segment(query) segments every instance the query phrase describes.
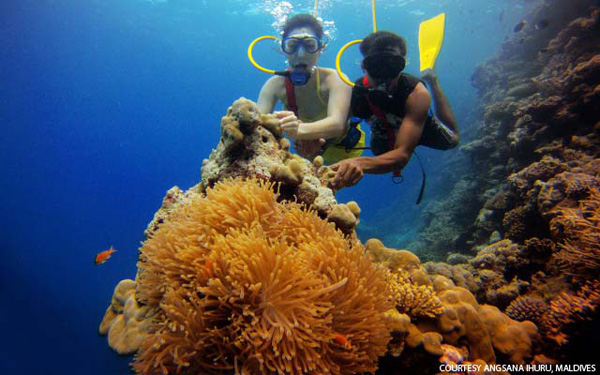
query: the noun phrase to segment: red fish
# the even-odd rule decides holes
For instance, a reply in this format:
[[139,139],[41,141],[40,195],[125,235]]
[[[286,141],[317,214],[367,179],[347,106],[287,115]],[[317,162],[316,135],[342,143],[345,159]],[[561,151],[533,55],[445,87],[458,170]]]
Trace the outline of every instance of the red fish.
[[334,333],[334,335],[333,340],[338,344],[344,347],[344,349],[352,349],[350,341],[347,337],[342,335],[338,333]]
[[112,246],[107,250],[103,251],[97,254],[95,258],[95,265],[100,265],[106,262],[111,256],[111,254],[117,251]]

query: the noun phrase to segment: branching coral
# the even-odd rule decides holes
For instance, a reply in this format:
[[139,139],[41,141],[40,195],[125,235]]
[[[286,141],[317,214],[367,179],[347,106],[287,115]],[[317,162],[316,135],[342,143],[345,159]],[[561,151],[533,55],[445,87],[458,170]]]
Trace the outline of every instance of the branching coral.
[[141,249],[136,297],[149,307],[157,309],[150,337],[144,341],[136,357],[134,367],[138,374],[221,374],[225,373],[256,374],[275,373],[298,374],[318,373],[347,374],[376,371],[378,357],[385,353],[390,333],[384,313],[392,307],[384,270],[375,266],[357,241],[349,240],[331,224],[296,203],[277,203],[277,196],[267,184],[254,181],[232,180],[216,184],[205,196],[193,197],[188,204],[176,208]]
[[551,229],[557,236],[566,237],[565,241],[559,245],[560,249],[557,255],[557,257],[563,270],[573,275],[577,275],[581,276],[590,275],[597,277],[600,270],[600,192],[597,188],[590,191],[590,197],[580,202],[579,208],[575,209],[567,208],[558,210],[558,214],[551,223]]
[[529,320],[533,322],[538,326],[541,322],[542,318],[548,309],[548,304],[542,299],[530,297],[519,297],[512,302],[506,309],[506,314],[511,318],[518,321],[522,321]]
[[564,293],[550,303],[550,309],[544,317],[543,325],[547,333],[547,337],[551,338],[561,345],[567,344],[571,336],[580,334],[585,327],[585,323],[598,318],[598,313],[600,305],[600,281],[595,280],[592,282],[588,282],[578,291],[576,295],[571,295]]

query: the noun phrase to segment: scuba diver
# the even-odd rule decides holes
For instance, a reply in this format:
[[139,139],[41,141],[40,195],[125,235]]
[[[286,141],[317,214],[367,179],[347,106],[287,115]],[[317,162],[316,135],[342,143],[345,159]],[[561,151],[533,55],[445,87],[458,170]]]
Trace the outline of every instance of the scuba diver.
[[344,143],[348,120],[349,107],[351,99],[351,88],[342,81],[335,70],[317,67],[317,62],[326,45],[322,24],[311,14],[299,14],[288,19],[283,26],[281,48],[287,58],[290,68],[283,72],[277,72],[262,86],[257,103],[260,113],[271,113],[278,101],[283,102],[286,110],[274,113],[279,120],[282,129],[286,135],[293,139],[297,152],[302,156],[309,158],[322,154],[326,163],[333,163],[348,157],[359,156],[363,150],[352,150],[337,146]]
[[[336,173],[333,182],[334,188],[356,185],[365,173],[378,174],[393,172],[395,176],[400,176],[400,172],[409,161],[417,145],[421,145],[440,150],[446,150],[455,147],[459,141],[459,134],[455,119],[449,104],[432,69],[422,71],[422,80],[402,72],[406,64],[406,41],[401,37],[388,31],[378,31],[367,36],[360,45],[360,51],[364,58],[361,65],[366,75],[356,81],[352,91],[351,107],[352,115],[367,120],[371,127],[371,149],[375,157],[357,157],[344,160],[330,166]],[[430,114],[431,95],[425,86],[424,81],[430,86],[435,106],[435,115]]]

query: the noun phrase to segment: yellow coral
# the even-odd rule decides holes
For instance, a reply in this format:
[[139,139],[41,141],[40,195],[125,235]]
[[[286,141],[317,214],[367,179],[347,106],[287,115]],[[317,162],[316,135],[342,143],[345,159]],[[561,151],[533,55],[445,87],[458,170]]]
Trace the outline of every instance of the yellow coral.
[[353,212],[348,205],[342,204],[338,204],[332,208],[331,212],[328,214],[327,219],[329,221],[335,223],[336,227],[343,231],[344,233],[349,234],[353,232],[357,224],[358,220],[357,216]]
[[384,271],[374,266],[358,241],[348,239],[331,224],[296,203],[278,203],[270,185],[252,180],[248,181],[233,180],[218,184],[204,196],[197,196],[174,210],[168,219],[144,245],[140,256],[137,291],[137,300],[156,310],[151,336],[143,342],[133,367],[140,374],[220,374],[233,372],[251,374],[277,373],[296,374],[320,373],[345,374],[376,371],[378,357],[385,353],[391,335],[385,312],[392,308]]
[[444,305],[444,313],[438,317],[436,322],[438,330],[443,336],[445,343],[452,345],[467,345],[470,353],[470,359],[481,359],[488,363],[495,362],[495,354],[493,348],[491,339],[478,313],[479,306],[474,296],[466,289],[459,287],[451,287],[439,293],[439,297]]
[[400,313],[404,313],[412,317],[428,317],[433,318],[439,315],[443,312],[443,306],[436,293],[431,286],[418,285],[410,280],[409,274],[401,270],[398,270],[390,275],[390,284],[392,297],[397,309]]

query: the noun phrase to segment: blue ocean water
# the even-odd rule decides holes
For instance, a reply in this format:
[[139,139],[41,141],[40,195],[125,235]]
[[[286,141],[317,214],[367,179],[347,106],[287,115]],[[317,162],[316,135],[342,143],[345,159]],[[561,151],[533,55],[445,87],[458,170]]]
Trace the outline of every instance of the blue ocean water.
[[[249,43],[259,35],[273,35],[274,10],[283,2],[227,0],[6,0],[0,3],[0,125],[2,132],[0,152],[0,219],[2,260],[0,264],[0,315],[6,331],[0,347],[0,374],[126,374],[131,357],[119,357],[96,332],[116,284],[122,279],[135,277],[137,252],[145,227],[159,207],[166,190],[176,184],[185,190],[199,181],[201,162],[219,142],[219,122],[229,105],[241,95],[255,100],[267,76],[250,65],[245,54]],[[376,1],[378,29],[387,29],[407,37],[409,49],[408,73],[418,74],[417,30],[420,22],[441,12],[447,12],[446,36],[436,69],[466,139],[477,124],[472,122],[476,96],[469,80],[476,66],[492,55],[532,3],[527,1],[458,0],[452,1]],[[405,183],[393,185],[389,175],[367,176],[358,186],[340,191],[339,201],[356,200],[362,208],[361,227],[377,228],[379,219],[397,217],[397,226],[384,228],[401,238],[415,238],[420,206],[414,205],[421,182],[421,171],[414,159],[404,171]],[[370,2],[352,0],[320,1],[319,13],[324,20],[333,22],[331,42],[320,61],[321,66],[334,67],[335,53],[348,41],[361,38],[372,31]],[[449,187],[436,176],[449,154],[424,148],[419,152],[429,178],[425,200],[442,196]],[[255,59],[271,69],[284,68],[284,58],[266,41],[255,48]],[[343,69],[351,79],[360,76],[358,48],[344,54]],[[105,265],[93,265],[94,254],[112,245],[119,250]],[[291,1],[294,12],[312,10],[313,1]]]

